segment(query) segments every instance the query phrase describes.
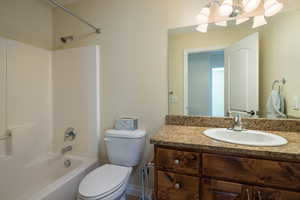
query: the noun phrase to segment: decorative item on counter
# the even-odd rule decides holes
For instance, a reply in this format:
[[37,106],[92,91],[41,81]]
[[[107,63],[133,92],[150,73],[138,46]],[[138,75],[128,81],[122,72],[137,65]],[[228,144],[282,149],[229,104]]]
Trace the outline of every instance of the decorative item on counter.
[[125,118],[121,118],[117,120],[116,119],[115,125],[115,129],[120,130],[137,130],[138,128],[138,120],[137,118],[123,117]]
[[285,106],[286,105],[286,101],[283,95],[282,96],[282,91],[281,91],[286,83],[286,79],[284,78],[280,79],[282,80],[274,80],[272,85],[272,89],[269,97],[267,103],[267,117],[270,118],[287,118]]

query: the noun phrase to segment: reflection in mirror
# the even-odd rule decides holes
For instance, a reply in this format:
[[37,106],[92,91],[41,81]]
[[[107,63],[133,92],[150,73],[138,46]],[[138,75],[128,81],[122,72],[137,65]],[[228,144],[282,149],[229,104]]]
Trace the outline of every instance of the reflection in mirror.
[[299,105],[300,89],[300,56],[299,52],[300,44],[300,2],[299,7],[286,9],[277,15],[267,19],[269,24],[253,29],[251,20],[238,26],[233,25],[234,22],[229,22],[227,27],[219,27],[210,24],[208,33],[197,32],[194,27],[186,27],[169,30],[168,53],[169,109],[170,115],[194,115],[219,117],[228,116],[233,112],[240,112],[250,114],[254,116],[274,118],[300,117]]

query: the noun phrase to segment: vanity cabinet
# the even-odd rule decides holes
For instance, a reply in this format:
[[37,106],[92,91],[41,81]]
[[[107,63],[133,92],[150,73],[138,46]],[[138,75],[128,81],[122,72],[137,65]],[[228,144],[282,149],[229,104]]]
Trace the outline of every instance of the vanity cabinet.
[[266,158],[260,158],[253,156],[249,157],[238,155],[225,155],[220,152],[213,152],[188,149],[163,146],[155,146],[155,187],[157,200],[300,200],[300,163],[281,160],[269,160]]

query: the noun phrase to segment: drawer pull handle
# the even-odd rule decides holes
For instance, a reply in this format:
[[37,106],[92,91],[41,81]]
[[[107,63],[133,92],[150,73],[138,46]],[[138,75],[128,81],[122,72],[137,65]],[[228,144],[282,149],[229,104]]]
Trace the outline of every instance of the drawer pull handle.
[[176,189],[180,189],[181,188],[181,184],[179,183],[175,183],[174,188]]
[[249,189],[246,189],[247,195],[247,200],[250,200],[250,196]]
[[180,164],[180,160],[176,159],[175,161],[174,159],[174,164],[179,165]]
[[264,200],[262,198],[261,191],[257,191],[258,195],[258,199],[260,200]]

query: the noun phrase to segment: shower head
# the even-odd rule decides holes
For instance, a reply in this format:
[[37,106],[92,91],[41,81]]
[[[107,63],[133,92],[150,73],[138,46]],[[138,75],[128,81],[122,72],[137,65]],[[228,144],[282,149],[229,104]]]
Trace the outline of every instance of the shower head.
[[64,36],[66,37],[62,37],[60,38],[63,43],[67,43],[69,41],[73,41],[74,40],[74,36]]

